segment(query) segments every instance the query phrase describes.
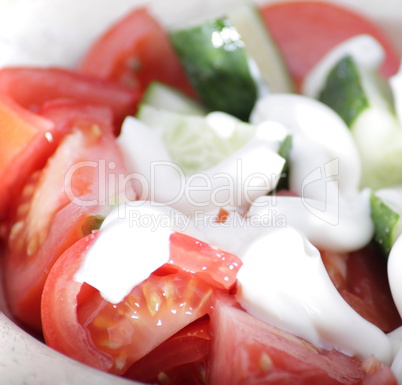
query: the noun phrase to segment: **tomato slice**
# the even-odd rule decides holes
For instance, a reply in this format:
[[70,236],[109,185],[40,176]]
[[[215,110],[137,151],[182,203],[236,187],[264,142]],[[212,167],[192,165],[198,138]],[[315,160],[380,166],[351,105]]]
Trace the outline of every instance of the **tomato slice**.
[[37,116],[26,111],[17,105],[9,98],[4,95],[0,95],[0,113],[2,124],[2,128],[0,131],[0,143],[2,143],[0,158],[0,170],[3,170],[14,157],[20,153],[29,142],[31,142],[38,132],[45,132],[53,128],[53,124]]
[[222,250],[218,250],[205,243],[185,234],[176,232],[171,235],[170,240],[170,259],[169,263],[181,267],[185,270],[195,274],[209,284],[223,290],[229,290],[235,285],[237,273],[242,264],[241,260],[236,256]]
[[384,48],[386,53],[385,61],[381,69],[382,75],[389,76],[394,74],[398,71],[400,57],[391,43],[373,23],[357,13],[331,2],[311,1],[294,1],[280,2],[266,5],[261,8],[262,15],[272,35],[279,47],[292,76],[299,87],[306,75],[320,59],[324,55],[336,45],[349,38],[361,34],[369,34],[378,40]]
[[387,277],[387,264],[374,245],[370,245],[360,250],[355,252],[343,254],[326,251],[321,252],[324,264],[334,284],[344,299],[363,317],[377,326],[385,332],[389,332],[402,325],[402,321],[393,300],[390,289]]
[[[178,270],[163,274],[157,272],[134,288],[128,296],[120,303],[113,305],[102,298],[98,291],[86,285],[77,284],[73,278],[88,247],[96,238],[96,234],[92,234],[76,243],[66,251],[53,267],[46,282],[42,298],[42,315],[44,336],[48,345],[78,360],[98,368],[116,373],[123,374],[135,362],[150,352],[156,347],[186,326],[209,312],[211,308],[214,289],[191,274]],[[76,334],[78,341],[74,341]],[[80,292],[82,286],[84,290]]]
[[34,174],[26,185],[18,202],[16,213],[8,225],[8,242],[4,257],[5,283],[7,297],[11,311],[16,318],[30,328],[40,331],[41,327],[40,316],[40,296],[47,275],[52,265],[66,248],[83,236],[105,216],[118,201],[119,197],[132,199],[136,196],[131,186],[120,186],[116,183],[109,184],[111,180],[116,181],[118,174],[125,175],[124,161],[113,135],[112,118],[109,109],[97,106],[88,106],[67,102],[48,107],[46,115],[59,125],[67,124],[71,132],[63,140],[43,170]]
[[125,17],[112,26],[94,43],[81,62],[79,69],[84,73],[119,82],[129,87],[139,87],[143,92],[151,81],[157,80],[177,88],[191,96],[195,95],[176,56],[165,31],[151,15],[146,8],[139,8],[134,10]]
[[24,184],[33,172],[42,167],[45,163],[47,159],[54,151],[60,141],[67,131],[62,127],[55,126],[53,122],[28,111],[21,107],[7,96],[0,93],[0,119],[2,123],[0,135],[0,221],[7,217],[14,206],[13,199],[18,196]]
[[147,355],[133,364],[125,374],[125,376],[134,380],[150,383],[167,383],[170,385],[201,385],[205,384],[205,374],[211,336],[209,317],[207,316],[195,321],[181,330],[157,347]]
[[73,279],[75,273],[80,266],[84,254],[87,249],[96,238],[97,234],[96,232],[80,240],[67,250],[57,261],[50,272],[43,290],[41,311],[44,337],[49,346],[79,361],[106,371],[112,366],[112,359],[94,346],[89,334],[78,321],[76,308],[93,294],[93,290],[90,286],[80,284]]
[[110,107],[113,112],[113,116],[117,133],[123,120],[128,115],[134,115],[140,96],[139,90],[135,88],[129,89],[123,86],[109,81],[63,69],[53,68],[15,68],[7,68],[0,70],[0,91],[8,95],[24,108],[34,111],[39,111],[45,102],[57,99],[70,99],[84,103]]
[[309,343],[287,332],[274,327],[259,320],[237,307],[230,301],[221,298],[217,302],[211,315],[211,329],[213,335],[210,360],[209,384],[229,385],[252,384],[276,385],[283,384],[304,384],[308,385],[359,384],[367,376],[362,364],[353,358],[336,351],[321,351]]

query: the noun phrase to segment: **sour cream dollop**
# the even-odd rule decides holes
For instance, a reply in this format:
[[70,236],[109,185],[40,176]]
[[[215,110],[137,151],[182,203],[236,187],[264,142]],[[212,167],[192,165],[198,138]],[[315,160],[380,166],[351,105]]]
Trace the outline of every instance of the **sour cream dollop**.
[[175,231],[185,231],[190,223],[187,217],[173,208],[155,202],[145,201],[135,201],[118,207],[107,216],[100,229],[100,234],[88,251],[80,268],[75,275],[75,280],[79,282],[85,282],[99,290],[103,298],[114,304],[122,301],[136,285],[148,278],[150,274],[169,260],[170,252],[170,235]]
[[309,341],[319,348],[335,348],[347,354],[365,358],[373,354],[385,362],[390,362],[392,355],[391,343],[385,334],[378,328],[363,318],[345,302],[332,283],[323,264],[318,250],[301,234],[290,226],[264,235],[249,243],[241,256],[243,264],[238,273],[238,279],[241,287],[237,296],[240,303],[248,312],[265,321],[287,330]]
[[[215,166],[201,172],[197,172],[191,175],[185,175],[178,165],[173,162],[163,142],[162,131],[149,127],[139,120],[130,117],[125,120],[118,142],[127,160],[127,166],[136,184],[138,193],[141,199],[153,200],[173,207],[185,214],[192,214],[198,210],[206,211],[227,205],[233,205],[241,209],[248,208],[256,198],[266,194],[274,189],[278,181],[284,165],[285,161],[277,152],[279,143],[276,135],[271,136],[271,131],[278,132],[278,124],[273,124],[273,130],[267,130],[266,125],[257,128],[254,137],[236,152]],[[227,119],[230,125],[231,120]]]

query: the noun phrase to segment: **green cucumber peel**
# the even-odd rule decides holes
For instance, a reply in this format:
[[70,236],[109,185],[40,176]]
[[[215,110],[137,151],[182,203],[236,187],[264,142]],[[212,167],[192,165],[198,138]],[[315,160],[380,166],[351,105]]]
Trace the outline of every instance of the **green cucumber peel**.
[[278,152],[278,153],[281,157],[285,159],[285,163],[282,171],[281,176],[275,189],[275,191],[278,191],[282,189],[288,189],[289,187],[289,161],[293,143],[293,139],[292,135],[287,135],[280,145]]
[[396,240],[402,232],[402,226],[401,215],[393,208],[374,192],[373,191],[370,198],[371,214],[374,226],[374,239],[382,251],[384,256],[387,258]]
[[224,17],[208,21],[201,25],[181,30],[170,31],[170,40],[177,53],[189,80],[200,97],[203,104],[212,111],[222,111],[237,117],[243,121],[247,121],[258,96],[258,88],[251,71],[249,57],[239,34],[227,18]]
[[[332,68],[327,77],[325,85],[317,99],[329,106],[337,112],[349,127],[351,126],[360,113],[369,107],[369,101],[365,93],[362,83],[360,75],[351,56],[345,56]],[[339,93],[340,89],[344,92]]]

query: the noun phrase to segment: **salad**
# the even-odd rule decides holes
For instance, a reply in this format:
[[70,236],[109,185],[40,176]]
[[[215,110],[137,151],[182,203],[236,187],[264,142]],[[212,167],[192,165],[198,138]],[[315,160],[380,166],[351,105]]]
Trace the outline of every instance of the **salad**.
[[400,282],[402,154],[402,73],[396,48],[374,24],[358,14],[333,4],[307,1],[285,2],[262,5],[233,5],[206,15],[165,25],[149,6],[137,7],[100,33],[77,63],[58,67],[12,66],[0,68],[0,155],[0,220],[2,276],[7,310],[13,321],[55,350],[93,368],[143,383],[172,384],[402,384],[402,300]]

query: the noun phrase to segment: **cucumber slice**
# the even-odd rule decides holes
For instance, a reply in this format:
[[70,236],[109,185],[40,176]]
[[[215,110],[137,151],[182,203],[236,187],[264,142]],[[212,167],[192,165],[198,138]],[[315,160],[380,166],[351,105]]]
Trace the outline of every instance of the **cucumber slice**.
[[359,151],[362,165],[362,176],[359,186],[377,189],[402,184],[402,127],[396,115],[390,85],[378,75],[378,67],[383,56],[382,48],[375,40],[367,36],[359,36],[344,43],[323,59],[307,78],[304,90],[307,95],[315,97],[332,108],[340,115],[351,130]]
[[375,240],[379,245],[385,257],[388,257],[392,247],[397,239],[402,233],[402,222],[401,218],[402,214],[402,187],[397,188],[383,189],[371,194],[370,202],[371,206],[372,217],[375,229]]
[[257,7],[247,4],[235,8],[228,13],[228,17],[241,36],[242,41],[245,43],[246,49],[257,65],[262,77],[265,81],[272,92],[283,93],[291,93],[296,91],[291,77],[282,55],[265,24]]
[[155,81],[149,85],[142,98],[140,108],[142,104],[148,105],[156,108],[174,112],[192,115],[205,115],[206,111],[202,106],[181,92],[169,86],[159,82]]
[[255,132],[255,127],[239,120],[234,117],[224,113],[218,112],[214,112],[209,114],[204,117],[192,115],[186,115],[163,110],[157,110],[155,107],[143,105],[138,114],[137,118],[149,126],[153,128],[162,130],[163,139],[172,161],[180,167],[184,174],[189,175],[206,170],[216,165],[246,144],[253,136]]
[[[328,74],[327,80],[325,86],[319,95],[318,99],[334,109],[342,118],[349,127],[351,126],[360,113],[369,107],[369,101],[361,81],[360,75],[356,67],[356,64],[351,56],[348,55],[341,59]],[[339,97],[340,89],[343,97]]]
[[282,171],[281,176],[275,189],[275,191],[278,191],[282,189],[289,189],[289,165],[291,152],[293,143],[293,139],[292,135],[287,135],[283,141],[280,145],[278,152],[278,153],[281,157],[285,159],[285,164]]
[[240,35],[227,18],[223,17],[214,20],[208,21],[199,26],[191,27],[186,29],[171,31],[170,38],[187,75],[192,85],[199,95],[202,102],[210,109],[216,111],[222,111],[237,117],[244,121],[248,120],[251,111],[257,99],[258,93],[258,87],[253,75],[254,70],[250,65],[250,59]]
[[362,113],[356,121],[352,128],[352,133],[357,144],[362,164],[362,170],[361,187],[370,187],[376,190],[397,185],[402,183],[402,128],[395,116],[386,111],[378,110],[370,108]]

